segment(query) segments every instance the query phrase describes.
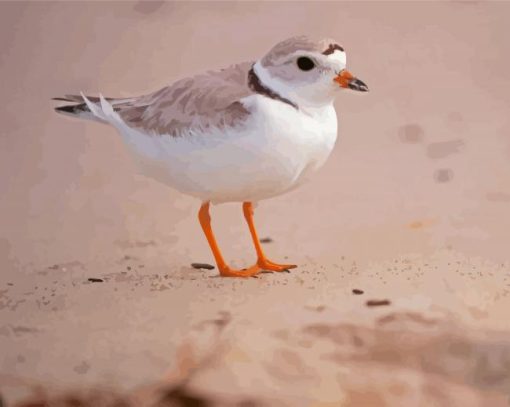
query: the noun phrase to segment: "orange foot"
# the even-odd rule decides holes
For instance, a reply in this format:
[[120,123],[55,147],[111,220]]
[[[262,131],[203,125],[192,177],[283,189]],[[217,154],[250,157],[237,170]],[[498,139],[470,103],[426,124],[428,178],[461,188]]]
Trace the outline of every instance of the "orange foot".
[[246,269],[238,270],[233,269],[228,266],[224,265],[226,266],[220,266],[219,268],[219,272],[221,276],[226,277],[249,277],[253,276],[257,274],[261,271],[261,268],[257,265],[255,265]]
[[278,264],[266,259],[259,259],[257,263],[257,265],[261,268],[259,269],[271,271],[280,272],[284,271],[289,272],[289,270],[297,267],[297,265],[291,264]]

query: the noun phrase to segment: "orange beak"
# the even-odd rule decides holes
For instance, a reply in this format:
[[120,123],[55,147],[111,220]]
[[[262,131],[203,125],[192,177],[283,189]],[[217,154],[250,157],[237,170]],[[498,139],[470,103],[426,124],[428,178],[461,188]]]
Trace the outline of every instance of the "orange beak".
[[358,91],[364,92],[368,91],[368,86],[363,82],[355,77],[348,71],[344,69],[334,78],[334,81],[338,83],[341,87],[345,88],[349,88]]

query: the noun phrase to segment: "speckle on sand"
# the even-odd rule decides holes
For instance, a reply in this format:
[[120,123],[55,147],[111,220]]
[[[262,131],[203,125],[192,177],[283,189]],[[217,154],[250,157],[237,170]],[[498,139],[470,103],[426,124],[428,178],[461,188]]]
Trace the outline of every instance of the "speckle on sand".
[[91,282],[104,282],[104,280],[100,278],[88,278],[88,281]]
[[215,266],[205,263],[192,263],[191,266],[192,267],[196,269],[204,269],[211,270],[215,268]]
[[433,176],[434,176],[435,181],[438,183],[446,183],[452,180],[454,174],[452,170],[448,168],[443,168],[435,171]]
[[369,300],[366,302],[366,306],[371,307],[382,306],[386,306],[391,304],[391,302],[389,300],[385,299],[381,300]]
[[83,374],[87,373],[90,368],[90,366],[86,361],[82,361],[82,363],[78,365],[73,368],[74,371],[79,374]]
[[424,131],[422,127],[418,124],[408,124],[403,126],[398,129],[398,136],[401,142],[405,143],[414,144],[422,142],[424,138]]
[[364,291],[359,289],[354,289],[353,288],[352,293],[356,295],[360,295],[364,293]]

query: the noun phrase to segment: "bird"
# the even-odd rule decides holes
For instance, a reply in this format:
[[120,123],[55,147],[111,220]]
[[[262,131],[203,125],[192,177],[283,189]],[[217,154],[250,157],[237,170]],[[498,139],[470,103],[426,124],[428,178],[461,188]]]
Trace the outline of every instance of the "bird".
[[[262,271],[282,272],[298,267],[294,264],[278,264],[268,259],[260,243],[254,221],[254,209],[258,202],[292,191],[301,185],[324,164],[336,144],[338,119],[333,103],[340,91],[347,89],[362,92],[368,91],[367,85],[346,69],[346,52],[339,43],[329,38],[314,39],[309,36],[296,36],[277,43],[260,59],[234,64],[222,69],[209,71],[179,80],[156,91],[139,96],[124,98],[93,97],[80,94],[54,98],[67,104],[55,108],[56,112],[77,118],[91,120],[111,125],[118,131],[135,161],[139,172],[185,194],[199,199],[201,204],[197,214],[221,277],[251,277]],[[209,206],[228,202],[242,203],[242,210],[250,232],[257,258],[253,266],[235,270],[224,259],[212,229]]]

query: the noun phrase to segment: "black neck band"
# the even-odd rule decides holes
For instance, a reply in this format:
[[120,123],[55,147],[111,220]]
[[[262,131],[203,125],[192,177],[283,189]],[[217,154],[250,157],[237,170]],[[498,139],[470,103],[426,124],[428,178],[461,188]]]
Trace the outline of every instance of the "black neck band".
[[254,92],[290,105],[296,109],[299,107],[294,103],[287,99],[282,97],[281,96],[264,85],[256,74],[254,70],[253,65],[248,74],[248,85]]

